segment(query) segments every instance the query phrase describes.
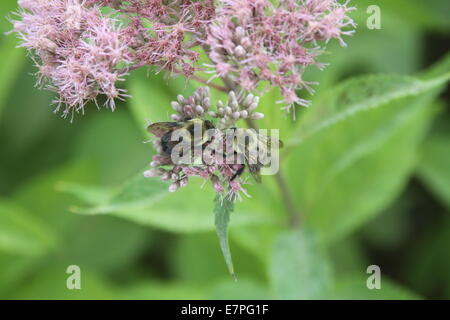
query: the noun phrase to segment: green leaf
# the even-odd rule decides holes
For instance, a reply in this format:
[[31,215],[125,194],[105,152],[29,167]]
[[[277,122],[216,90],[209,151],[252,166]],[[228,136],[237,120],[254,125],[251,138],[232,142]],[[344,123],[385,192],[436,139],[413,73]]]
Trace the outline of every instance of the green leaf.
[[430,136],[425,140],[421,150],[421,157],[418,168],[419,175],[422,180],[447,207],[450,211],[450,131],[447,118],[442,120]]
[[13,198],[32,213],[34,217],[46,222],[52,230],[57,230],[60,240],[64,245],[63,250],[56,252],[60,261],[70,264],[74,261],[83,268],[89,268],[103,274],[116,272],[128,269],[141,253],[145,245],[147,250],[153,242],[151,234],[148,229],[130,222],[111,216],[88,216],[76,215],[68,211],[67,207],[71,204],[78,203],[74,197],[68,194],[55,193],[56,190],[73,187],[72,193],[80,192],[94,203],[104,200],[105,195],[88,188],[75,188],[81,184],[68,185],[62,181],[67,180],[76,181],[80,183],[92,183],[95,172],[95,168],[92,163],[83,161],[70,164],[47,173],[29,182],[20,188]]
[[76,224],[72,225],[70,232],[64,239],[65,242],[64,251],[60,253],[59,261],[65,262],[69,265],[75,262],[83,269],[85,268],[103,275],[118,274],[129,271],[145,252],[152,250],[152,246],[156,245],[155,237],[149,230],[141,226],[122,219],[111,216],[77,216],[81,220]]
[[42,223],[23,209],[16,205],[4,200],[0,200],[0,251],[12,253],[27,256],[39,256],[56,247],[56,239],[52,232],[45,227]]
[[[251,252],[263,262],[267,265],[270,260],[270,250],[268,250],[271,246],[275,238],[284,227],[281,223],[277,223],[241,226],[237,225],[233,222],[233,228],[230,229],[230,238],[241,247]],[[272,211],[276,213],[283,212],[283,208]],[[241,209],[237,209],[240,215]]]
[[236,281],[236,276],[234,271],[228,239],[228,226],[230,219],[230,215],[234,208],[234,202],[225,198],[223,200],[218,194],[215,199],[215,207],[214,211],[215,215],[215,220],[216,232],[218,236],[221,250],[224,256],[227,267],[229,272]]
[[384,276],[381,279],[381,289],[368,289],[366,283],[368,277],[353,275],[338,279],[337,279],[334,291],[331,299],[346,300],[414,300],[421,299],[418,295],[410,291],[391,281]]
[[113,112],[104,112],[88,115],[90,116],[79,120],[79,124],[84,124],[84,127],[79,129],[80,131],[72,148],[72,155],[78,159],[83,158],[92,161],[97,167],[97,173],[101,183],[112,184],[116,184],[121,183],[130,177],[134,174],[150,161],[153,150],[151,144],[144,144],[145,140],[136,126],[131,116],[122,109]]
[[337,278],[344,275],[350,275],[355,273],[359,273],[363,270],[365,270],[370,263],[368,263],[368,259],[366,256],[364,248],[360,242],[359,237],[355,236],[351,236],[345,238],[340,241],[331,244],[327,247],[327,251],[330,256],[330,261],[333,267],[333,273],[335,276]]
[[[180,281],[197,285],[207,285],[219,281],[224,281],[235,284],[225,271],[226,267],[222,253],[218,248],[217,235],[215,232],[188,234],[177,237],[175,243],[171,243],[169,252],[170,272],[173,276]],[[233,255],[234,266],[235,270],[239,270],[239,282],[243,279],[257,281],[261,281],[265,280],[265,267],[253,254],[239,246],[234,239],[230,238],[230,245]],[[234,223],[231,230],[234,230]]]
[[342,84],[314,103],[299,122],[299,127],[295,136],[288,144],[292,153],[289,163],[290,183],[294,188],[298,205],[305,216],[305,223],[318,229],[325,238],[333,240],[346,234],[370,219],[392,202],[402,189],[414,168],[417,148],[435,112],[434,108],[429,108],[430,103],[449,79],[450,75],[446,69],[446,73],[428,80],[421,80],[408,77],[379,75],[354,79]]
[[330,92],[322,100],[315,102],[311,109],[299,122],[297,131],[292,139],[286,143],[286,147],[293,147],[328,128],[348,120],[361,114],[377,108],[388,107],[390,103],[396,100],[411,97],[415,97],[428,92],[434,89],[441,87],[450,80],[450,73],[446,73],[429,80],[421,80],[410,77],[391,75],[375,75],[352,79],[340,85]]
[[[89,207],[70,207],[73,212],[86,215],[109,214],[127,219],[140,224],[154,227],[173,232],[187,233],[214,230],[214,226],[211,220],[211,202],[214,198],[215,192],[208,186],[202,188],[200,179],[191,181],[188,186],[173,193],[167,192],[168,185],[156,178],[145,178],[142,173],[111,193],[107,200]],[[243,225],[270,224],[273,220],[263,205],[254,205],[251,211],[247,206],[236,217],[234,224],[238,226]],[[106,198],[110,189],[97,188],[90,186],[71,184],[66,183],[62,184],[64,191],[71,193],[90,204],[96,198],[91,196],[90,192],[103,195],[98,199]],[[86,191],[82,191],[85,187]]]
[[277,298],[282,299],[324,299],[329,295],[331,283],[331,273],[328,261],[324,254],[317,235],[307,230],[300,230],[281,233],[275,241],[272,253],[272,258],[270,270],[270,275],[274,292]]
[[[114,212],[143,209],[158,201],[161,197],[165,197],[167,193],[166,185],[158,179],[151,180],[143,176],[143,174],[139,174],[126,183],[114,192],[107,188],[97,188],[90,186],[83,186],[67,182],[59,184],[60,190],[71,193],[90,203],[96,200],[95,206],[88,208],[84,208],[72,207],[72,211],[78,213],[91,215],[100,214],[106,214]],[[101,195],[96,198],[92,197],[92,194]]]

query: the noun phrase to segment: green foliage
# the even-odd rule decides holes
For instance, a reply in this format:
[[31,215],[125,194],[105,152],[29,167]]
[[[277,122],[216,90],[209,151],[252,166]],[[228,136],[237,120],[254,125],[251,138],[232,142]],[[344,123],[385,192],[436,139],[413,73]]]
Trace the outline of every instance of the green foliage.
[[418,170],[421,178],[429,187],[450,211],[450,132],[448,124],[445,120],[441,119],[432,134],[424,141],[422,148],[421,157]]
[[[110,189],[95,188],[91,186],[82,186],[64,182],[62,190],[69,192],[88,202],[93,200],[87,190],[103,195],[96,199],[106,198],[105,202],[96,204],[92,207],[85,208],[79,207],[71,207],[72,212],[88,215],[110,214],[136,222],[143,225],[152,226],[163,230],[175,232],[187,232],[185,233],[214,230],[212,215],[214,192],[210,189],[205,188],[199,192],[201,185],[198,181],[194,181],[187,187],[172,194],[167,191],[168,185],[156,179],[145,178],[142,173],[127,183],[116,192],[111,192]],[[237,215],[234,223],[238,225],[261,224],[270,223],[270,216],[256,212],[248,212]],[[113,193],[108,197],[107,192]]]
[[291,182],[295,189],[302,190],[298,195],[298,203],[305,215],[307,223],[317,228],[329,239],[335,239],[344,235],[371,218],[394,199],[406,182],[414,167],[416,149],[435,112],[429,105],[436,93],[449,80],[449,74],[445,74],[426,81],[400,76],[372,76],[351,80],[330,91],[317,102],[315,107],[305,112],[295,136],[288,144],[291,148],[289,163],[289,171],[295,174],[295,180]]
[[[410,265],[413,264],[415,268],[411,268],[406,271],[406,278],[412,288],[427,295],[431,295],[436,292],[440,292],[443,299],[450,299],[450,275],[448,271],[450,267],[450,257],[447,253],[450,239],[450,220],[447,215],[445,218],[434,222],[433,227],[424,234],[420,236],[420,241],[418,247],[407,256],[406,263]],[[434,271],[430,278],[430,270]]]
[[228,226],[230,219],[230,215],[234,208],[234,202],[227,199],[222,199],[218,194],[215,199],[215,207],[214,211],[215,215],[215,221],[216,231],[219,239],[220,247],[224,256],[228,269],[229,273],[236,279],[229,246],[228,237]]
[[0,203],[0,296],[11,287],[28,275],[33,266],[39,261],[41,257],[55,250],[58,244],[58,239],[45,222],[32,215],[19,205],[2,199]]
[[[72,123],[53,114],[51,105],[52,95],[34,88],[33,68],[14,37],[3,34],[12,28],[7,19],[0,19],[0,139],[0,299],[399,299],[450,298],[449,256],[450,162],[449,146],[448,93],[441,95],[450,80],[450,56],[445,54],[450,33],[449,0],[414,0],[378,1],[362,0],[353,2],[359,8],[354,14],[358,27],[356,34],[347,40],[347,49],[331,42],[320,62],[330,64],[324,71],[308,70],[304,78],[320,82],[313,96],[301,91],[302,97],[312,100],[311,108],[297,108],[296,120],[279,109],[280,91],[272,90],[262,97],[260,107],[265,116],[260,127],[278,129],[286,147],[282,150],[282,168],[302,220],[300,230],[288,230],[286,210],[278,187],[273,177],[263,177],[263,183],[246,186],[252,197],[236,203],[217,200],[211,186],[198,179],[174,193],[168,193],[168,183],[142,176],[153,152],[146,129],[147,121],[168,121],[171,113],[170,103],[179,94],[190,95],[199,83],[142,70],[133,71],[125,85],[131,96],[114,113],[91,106]],[[73,264],[80,265],[82,274],[82,290],[68,290],[66,268]],[[382,30],[366,29],[367,6],[373,4],[381,7]],[[366,268],[372,264],[381,266],[381,290],[368,290]],[[3,0],[0,4],[0,13],[3,17],[17,6],[17,0]],[[223,93],[212,90],[212,102],[226,98]],[[227,273],[226,268],[239,276],[236,282]],[[200,71],[204,79],[211,75]],[[201,62],[209,63],[203,54]]]
[[44,252],[52,248],[56,245],[56,239],[49,230],[32,216],[21,208],[5,201],[1,199],[0,204],[0,251],[8,253],[15,253],[20,255],[33,256],[40,255]]
[[330,267],[317,236],[309,230],[282,232],[275,241],[273,249],[270,272],[273,289],[275,296],[280,299],[323,299],[329,297],[332,280],[331,281]]
[[[17,40],[11,37],[5,37],[0,39],[0,61],[7,62],[3,64],[2,68],[0,68],[0,118],[2,114],[2,110],[5,106],[7,96],[10,92],[12,86],[17,77],[25,59],[25,51],[16,49],[17,44]],[[15,8],[15,1],[5,0],[0,5],[0,13],[11,11]],[[10,30],[11,26],[6,19],[1,19],[0,26],[0,35]]]

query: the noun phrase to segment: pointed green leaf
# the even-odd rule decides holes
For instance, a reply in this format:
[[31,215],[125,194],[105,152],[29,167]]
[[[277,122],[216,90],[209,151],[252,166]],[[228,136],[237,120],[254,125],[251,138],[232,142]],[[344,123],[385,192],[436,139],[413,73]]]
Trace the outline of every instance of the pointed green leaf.
[[450,78],[449,69],[441,71],[432,78],[422,80],[417,78],[379,75],[354,79],[340,85],[317,101],[304,115],[300,121],[296,136],[290,142],[292,156],[288,159],[290,184],[294,187],[298,205],[305,216],[305,223],[314,226],[326,238],[330,240],[341,237],[376,215],[394,200],[406,183],[414,168],[418,146],[436,112],[430,104]]
[[220,247],[224,256],[225,260],[228,270],[232,277],[236,279],[229,246],[228,237],[228,226],[230,219],[230,215],[234,208],[234,202],[225,198],[223,200],[218,194],[215,199],[215,207],[214,211],[215,215],[215,221],[216,231],[219,239]]
[[[86,215],[109,214],[133,221],[140,224],[159,228],[168,231],[185,233],[214,230],[214,226],[210,219],[211,209],[211,202],[214,198],[215,192],[208,186],[202,187],[200,179],[192,179],[188,186],[180,189],[173,193],[168,192],[168,184],[163,182],[156,178],[145,178],[141,172],[140,174],[112,192],[110,188],[86,186],[65,182],[58,185],[61,190],[72,194],[91,205],[86,207],[70,207],[73,212]],[[248,206],[243,209],[240,215],[236,216],[235,225],[240,226],[273,223],[268,211],[262,205],[255,205],[251,211]],[[100,195],[94,198],[93,194]]]
[[[92,208],[72,208],[73,211],[83,214],[107,214],[113,212],[144,209],[167,195],[167,186],[158,179],[149,179],[144,177],[143,174],[139,174],[119,188],[114,192],[107,188],[97,188],[90,186],[82,186],[65,182],[59,184],[60,190],[71,193],[79,197],[89,203],[93,202],[92,194],[100,195],[96,199],[97,201]],[[103,199],[107,200],[101,201]]]

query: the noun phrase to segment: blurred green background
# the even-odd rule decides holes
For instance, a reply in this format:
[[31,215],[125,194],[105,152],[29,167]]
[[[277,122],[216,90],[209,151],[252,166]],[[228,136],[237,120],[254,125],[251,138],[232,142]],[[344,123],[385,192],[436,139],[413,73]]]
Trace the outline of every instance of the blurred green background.
[[[169,103],[180,93],[187,95],[198,85],[178,79],[165,80],[162,76],[147,76],[145,70],[134,72],[125,85],[133,97],[113,112],[89,106],[85,116],[77,116],[73,123],[52,113],[52,94],[35,88],[34,69],[24,50],[15,48],[18,39],[3,34],[11,28],[5,16],[17,6],[15,0],[1,0],[0,6],[0,299],[266,299],[289,298],[387,299],[419,298],[450,299],[450,162],[449,91],[441,77],[450,71],[450,59],[446,56],[450,47],[450,2],[446,0],[403,0],[351,1],[359,8],[353,15],[359,24],[355,36],[347,39],[348,49],[331,43],[321,60],[331,64],[324,72],[311,71],[309,77],[320,82],[311,109],[299,111],[297,123],[273,105],[278,93],[270,93],[262,99],[261,111],[267,114],[262,125],[268,128],[282,128],[281,135],[288,146],[283,167],[297,204],[303,214],[304,227],[302,233],[286,233],[286,215],[273,179],[266,177],[262,186],[248,186],[253,197],[237,204],[230,223],[231,250],[239,282],[234,282],[227,272],[214,230],[212,194],[208,188],[199,189],[196,183],[174,194],[168,194],[158,181],[143,180],[138,177],[150,162],[153,149],[144,130],[146,118],[153,121],[166,121],[170,112]],[[368,30],[366,9],[371,3],[381,6],[382,30]],[[382,290],[366,289],[367,267],[373,264],[381,266]],[[81,290],[67,290],[68,265],[78,265],[81,269]],[[340,110],[347,110],[346,118],[328,128],[319,122]],[[352,113],[349,106],[361,108],[365,111]]]

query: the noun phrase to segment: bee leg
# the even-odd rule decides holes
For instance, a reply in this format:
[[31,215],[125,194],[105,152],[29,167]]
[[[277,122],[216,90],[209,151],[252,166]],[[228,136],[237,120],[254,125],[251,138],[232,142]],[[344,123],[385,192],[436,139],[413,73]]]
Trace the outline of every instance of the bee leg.
[[230,180],[231,181],[232,181],[242,174],[244,172],[245,168],[245,166],[242,166],[241,168],[236,171],[236,172]]

